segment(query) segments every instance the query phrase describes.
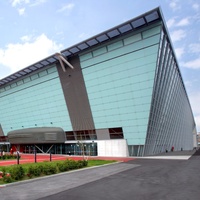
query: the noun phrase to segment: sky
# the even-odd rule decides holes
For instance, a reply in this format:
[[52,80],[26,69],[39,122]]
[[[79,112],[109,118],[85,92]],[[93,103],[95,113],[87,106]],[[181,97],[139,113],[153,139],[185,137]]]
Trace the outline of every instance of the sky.
[[200,132],[200,40],[200,0],[109,0],[0,0],[0,79],[1,79],[19,70],[37,62],[55,53],[65,49],[82,41],[133,18],[160,6],[164,16],[172,42],[176,55],[184,82],[189,98],[197,127],[197,131]]

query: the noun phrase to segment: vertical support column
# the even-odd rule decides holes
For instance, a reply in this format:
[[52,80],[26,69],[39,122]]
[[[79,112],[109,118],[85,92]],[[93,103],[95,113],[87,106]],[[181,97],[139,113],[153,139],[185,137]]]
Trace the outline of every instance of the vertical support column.
[[62,87],[65,99],[69,114],[73,129],[73,131],[88,130],[94,130],[95,128],[92,114],[89,101],[87,92],[81,67],[80,65],[80,61],[78,56],[74,56],[74,57],[69,59],[69,62],[74,66],[74,70],[68,67],[64,73],[62,69],[57,63],[57,68]]

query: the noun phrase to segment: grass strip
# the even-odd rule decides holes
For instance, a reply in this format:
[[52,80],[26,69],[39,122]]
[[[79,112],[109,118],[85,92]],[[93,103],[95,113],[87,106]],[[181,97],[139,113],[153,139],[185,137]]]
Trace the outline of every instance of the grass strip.
[[36,163],[29,163],[17,165],[4,166],[0,166],[0,178],[0,185],[3,185],[7,183],[16,182],[29,179],[46,176],[53,174],[57,174],[63,172],[74,170],[82,168],[97,166],[99,166],[116,162],[115,160],[93,160],[83,161],[85,160],[80,161],[76,161],[68,159],[60,161],[51,161],[53,162],[47,161]]

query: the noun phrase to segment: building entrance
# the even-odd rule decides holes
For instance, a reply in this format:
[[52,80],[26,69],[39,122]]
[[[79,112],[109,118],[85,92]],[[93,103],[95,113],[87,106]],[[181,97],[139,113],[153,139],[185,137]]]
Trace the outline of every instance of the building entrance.
[[97,156],[97,143],[91,142],[93,143],[80,143],[62,144],[22,144],[18,145],[14,144],[12,145],[12,149],[15,151],[19,151],[23,153],[33,154],[36,150],[37,153],[47,153],[58,154],[77,155],[82,155],[93,156]]
[[65,149],[66,147],[66,154],[73,155],[81,155],[92,156],[96,156],[98,155],[97,148],[97,143],[91,142],[93,143],[76,143],[66,144]]

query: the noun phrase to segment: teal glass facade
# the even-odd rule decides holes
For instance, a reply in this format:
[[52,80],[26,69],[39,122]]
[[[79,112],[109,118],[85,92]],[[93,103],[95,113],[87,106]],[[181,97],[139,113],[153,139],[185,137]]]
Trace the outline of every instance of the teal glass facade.
[[12,130],[34,127],[47,127],[45,126],[54,127],[62,127],[68,130],[72,130],[71,123],[69,117],[68,112],[62,91],[56,67],[53,66],[47,69],[26,77],[4,87],[1,87],[0,92],[0,122],[3,130],[5,134]]
[[144,145],[147,131],[151,102],[158,52],[160,37],[161,27],[159,24],[152,27],[130,35],[122,39],[114,41],[105,45],[103,45],[99,48],[81,55],[80,60],[91,108],[95,124],[96,129],[115,127],[123,127],[124,137],[127,139],[128,145]]

